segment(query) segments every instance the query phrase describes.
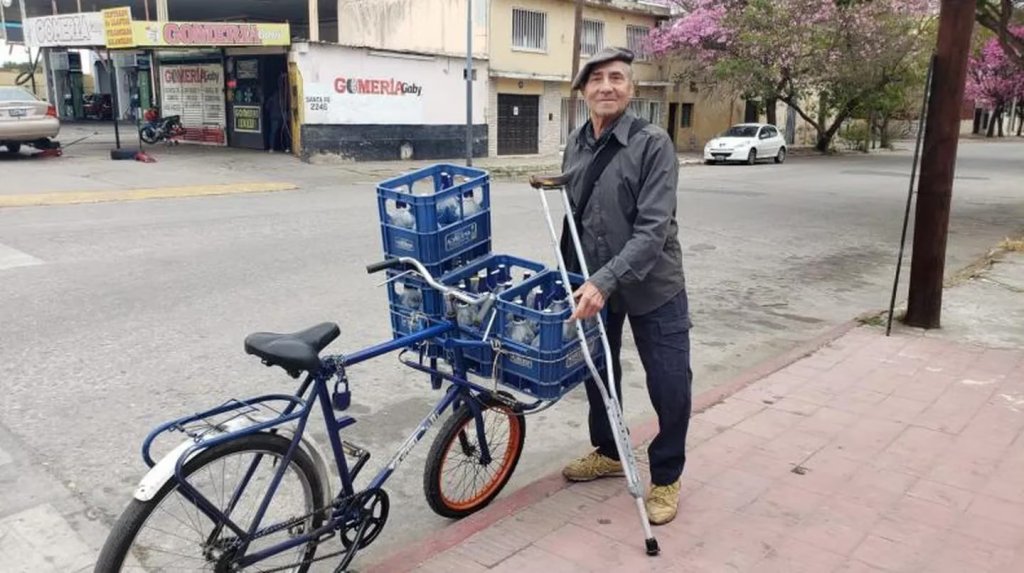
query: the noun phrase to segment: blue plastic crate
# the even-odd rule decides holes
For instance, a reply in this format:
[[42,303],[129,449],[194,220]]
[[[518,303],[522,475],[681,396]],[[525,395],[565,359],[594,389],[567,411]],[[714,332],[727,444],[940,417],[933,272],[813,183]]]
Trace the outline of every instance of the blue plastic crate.
[[[390,305],[390,319],[394,340],[409,335],[440,323],[440,321],[418,312],[406,312],[401,306]],[[426,346],[428,350],[427,355],[435,358],[443,353],[440,345],[427,341],[412,345],[408,348],[418,348]]]
[[438,164],[382,182],[377,186],[378,206],[385,256],[411,256],[426,265],[439,264],[475,247],[489,243],[491,238],[490,189],[489,176],[486,171],[450,164]]
[[[545,264],[508,255],[498,254],[491,254],[468,263],[445,275],[442,281],[446,285],[461,286],[470,292],[493,292],[504,279],[498,279],[496,272],[504,271],[513,286],[524,282],[526,272],[533,276],[546,270]],[[480,341],[484,336],[488,325],[497,307],[496,303],[485,316],[480,316],[478,307],[467,307],[463,312],[455,311],[457,320],[460,327],[457,336],[461,338]],[[485,347],[474,347],[462,349],[469,371],[476,374],[489,375],[493,357],[492,349]],[[477,280],[478,287],[474,291],[472,277],[478,277],[483,280],[482,286]],[[466,320],[471,316],[480,321]],[[496,318],[492,324],[492,330],[497,323]],[[481,271],[485,272],[481,278]]]
[[[540,353],[522,348],[510,343],[503,349],[496,364],[498,381],[503,385],[508,386],[539,399],[550,400],[557,399],[592,376],[580,346],[578,340],[563,352]],[[599,335],[588,337],[588,343],[594,363],[603,378],[606,369],[603,348]]]
[[[493,351],[487,350],[474,371],[479,375],[496,378],[499,383],[540,399],[555,399],[567,392],[591,375],[580,346],[575,324],[566,322],[572,312],[568,306],[558,311],[544,309],[550,306],[548,298],[555,295],[562,277],[557,271],[545,270],[499,295],[491,335],[500,342],[500,350],[496,361]],[[595,366],[603,373],[605,365],[604,354],[595,318],[584,322],[584,330]],[[583,276],[569,274],[570,285],[559,298],[570,296],[572,291],[583,283]],[[530,307],[526,304],[529,292],[534,292],[534,306]],[[524,324],[532,325],[529,330],[524,330]],[[538,296],[542,302],[537,303]]]
[[443,318],[445,312],[443,295],[428,285],[415,274],[404,274],[400,271],[390,269],[387,273],[388,280],[387,287],[389,303],[394,309],[407,313],[420,312],[432,318]]

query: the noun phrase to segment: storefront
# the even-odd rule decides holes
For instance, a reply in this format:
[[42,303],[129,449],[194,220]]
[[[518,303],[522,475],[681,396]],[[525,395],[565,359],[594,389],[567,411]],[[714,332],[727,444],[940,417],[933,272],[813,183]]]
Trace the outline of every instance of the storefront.
[[220,22],[132,21],[128,9],[111,9],[103,12],[108,49],[140,50],[151,55],[157,107],[160,116],[179,115],[185,130],[184,141],[210,145],[225,145],[256,149],[288,149],[290,145],[285,127],[289,122],[287,68],[287,54],[290,43],[289,24],[269,24]]
[[[309,161],[321,155],[353,160],[446,159],[466,156],[466,83],[464,77],[465,59],[445,56],[381,51],[327,44],[295,44],[291,55],[293,82],[302,89],[298,94],[298,118],[302,159]],[[473,104],[473,154],[487,156],[488,130],[484,112],[487,102],[487,62],[478,61],[474,63]]]

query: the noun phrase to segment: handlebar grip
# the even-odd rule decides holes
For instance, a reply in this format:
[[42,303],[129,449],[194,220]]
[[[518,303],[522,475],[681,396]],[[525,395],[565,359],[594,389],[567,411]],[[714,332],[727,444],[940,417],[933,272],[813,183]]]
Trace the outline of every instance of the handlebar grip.
[[401,264],[400,260],[397,258],[390,258],[383,261],[367,265],[366,269],[369,275],[383,270],[393,268]]

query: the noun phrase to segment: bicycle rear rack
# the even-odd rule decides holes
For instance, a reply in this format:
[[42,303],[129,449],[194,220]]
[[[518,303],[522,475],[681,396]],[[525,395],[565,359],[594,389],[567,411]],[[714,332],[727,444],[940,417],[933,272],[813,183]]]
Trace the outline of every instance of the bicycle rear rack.
[[308,407],[305,401],[296,396],[283,394],[269,394],[246,400],[232,399],[217,407],[198,413],[176,419],[162,424],[149,433],[142,445],[142,454],[145,462],[150,468],[156,464],[151,454],[151,447],[155,440],[163,434],[171,434],[181,432],[195,443],[196,447],[189,448],[191,455],[218,444],[241,436],[255,433],[296,420],[305,414]]

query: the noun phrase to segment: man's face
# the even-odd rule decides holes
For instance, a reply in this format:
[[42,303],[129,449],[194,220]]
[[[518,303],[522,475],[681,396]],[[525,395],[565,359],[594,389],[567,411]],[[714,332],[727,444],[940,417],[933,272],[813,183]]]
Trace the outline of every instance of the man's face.
[[592,115],[604,118],[613,118],[621,114],[625,111],[634,92],[629,65],[621,61],[613,61],[599,65],[591,72],[583,90],[584,98]]

